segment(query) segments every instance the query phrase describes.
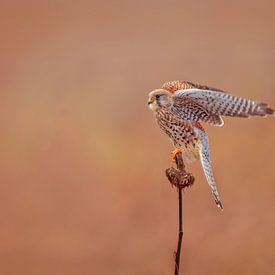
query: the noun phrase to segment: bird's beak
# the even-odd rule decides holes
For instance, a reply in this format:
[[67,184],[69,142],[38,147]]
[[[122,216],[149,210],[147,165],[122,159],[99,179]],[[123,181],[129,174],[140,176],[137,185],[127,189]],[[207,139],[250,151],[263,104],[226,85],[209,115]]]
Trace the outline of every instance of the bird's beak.
[[153,103],[155,101],[156,97],[154,96],[150,97],[149,98],[147,104],[149,105]]

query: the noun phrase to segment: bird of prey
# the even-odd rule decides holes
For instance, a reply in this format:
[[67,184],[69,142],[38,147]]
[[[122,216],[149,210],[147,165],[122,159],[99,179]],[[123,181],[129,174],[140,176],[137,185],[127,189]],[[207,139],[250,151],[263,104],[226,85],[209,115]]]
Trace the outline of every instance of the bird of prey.
[[200,159],[207,181],[216,204],[218,208],[223,208],[213,175],[211,164],[210,152],[207,134],[201,124],[203,122],[216,126],[222,126],[224,123],[221,116],[240,117],[260,116],[264,117],[269,115],[274,116],[275,114],[274,110],[264,103],[231,95],[221,90],[204,85],[197,84],[187,81],[171,81],[164,84],[161,89],[156,89],[149,93],[148,104],[150,108],[154,113],[156,120],[160,127],[169,137],[176,149],[172,152],[174,157],[181,150],[187,162],[192,162],[193,160]]

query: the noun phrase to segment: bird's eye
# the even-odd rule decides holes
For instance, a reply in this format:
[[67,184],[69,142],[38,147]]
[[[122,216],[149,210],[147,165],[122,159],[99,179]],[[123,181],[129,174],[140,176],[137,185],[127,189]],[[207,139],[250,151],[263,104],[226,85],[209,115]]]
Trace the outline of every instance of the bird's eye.
[[159,95],[154,96],[156,97],[157,100],[160,96],[161,95]]

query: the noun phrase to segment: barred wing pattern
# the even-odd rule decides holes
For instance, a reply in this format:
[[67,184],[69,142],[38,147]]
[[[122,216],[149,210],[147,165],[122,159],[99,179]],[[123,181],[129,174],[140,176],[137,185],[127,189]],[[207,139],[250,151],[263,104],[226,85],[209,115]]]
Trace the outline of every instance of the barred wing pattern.
[[222,205],[217,189],[212,170],[211,162],[210,149],[207,135],[205,132],[202,128],[200,129],[194,126],[194,130],[200,142],[199,147],[199,151],[201,163],[207,180],[209,186],[210,186],[212,194],[216,204],[219,208],[223,209]]
[[[216,125],[213,119],[220,115],[225,116],[240,117],[259,116],[274,115],[274,110],[270,108],[267,104],[247,99],[221,92],[209,90],[191,89],[187,89],[185,90],[180,90],[173,94],[175,109],[179,114],[179,106],[182,105],[181,109],[185,108],[185,102],[193,102],[199,106],[204,110],[206,114],[202,114],[195,109],[192,110],[196,118]],[[186,115],[184,110],[183,111],[183,116]]]
[[[180,119],[197,122],[198,120],[209,123],[215,126],[222,126],[224,123],[220,115],[213,113],[209,112],[206,107],[201,104],[194,99],[195,98],[190,98],[182,94],[179,95],[178,96],[176,92],[173,96],[173,104],[171,107],[171,111]],[[187,91],[189,90],[185,90],[183,91]]]

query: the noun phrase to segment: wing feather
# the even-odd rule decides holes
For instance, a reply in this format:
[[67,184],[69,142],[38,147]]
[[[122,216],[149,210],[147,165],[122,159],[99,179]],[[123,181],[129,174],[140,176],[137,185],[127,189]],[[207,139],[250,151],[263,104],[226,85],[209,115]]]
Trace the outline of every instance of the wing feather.
[[185,100],[187,102],[193,101],[197,104],[203,108],[210,114],[221,116],[219,115],[225,116],[240,117],[259,116],[274,115],[274,110],[269,107],[266,103],[258,102],[253,100],[241,98],[242,97],[235,96],[222,92],[210,90],[190,89],[177,91],[173,96],[175,102],[181,102],[184,104]]
[[224,123],[220,115],[213,113],[209,112],[205,106],[204,106],[199,102],[190,97],[186,97],[181,95],[177,96],[178,91],[177,93],[173,95],[173,104],[171,107],[171,111],[180,119],[197,122],[198,120],[209,123],[215,126],[222,126]]
[[213,174],[212,169],[210,151],[207,134],[206,134],[202,128],[200,129],[196,127],[194,127],[195,132],[200,141],[199,148],[200,159],[207,181],[216,204],[219,208],[223,209],[223,208],[216,185]]

